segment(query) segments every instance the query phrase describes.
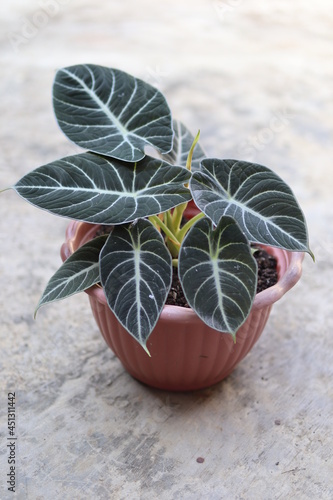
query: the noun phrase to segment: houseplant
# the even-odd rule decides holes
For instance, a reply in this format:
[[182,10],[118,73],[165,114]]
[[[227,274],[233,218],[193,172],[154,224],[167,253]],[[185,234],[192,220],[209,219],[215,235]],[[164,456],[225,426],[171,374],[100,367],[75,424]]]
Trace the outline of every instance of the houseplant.
[[[182,123],[174,121],[164,96],[152,86],[122,71],[94,65],[78,65],[61,69],[56,73],[53,89],[53,102],[55,115],[61,129],[70,140],[89,151],[60,159],[40,167],[24,176],[12,187],[18,194],[34,205],[57,215],[81,222],[72,224],[70,232],[82,232],[79,245],[67,242],[62,252],[64,263],[49,281],[37,307],[85,290],[101,295],[112,318],[116,318],[123,336],[130,334],[132,344],[149,363],[150,350],[147,343],[161,316],[175,270],[191,310],[187,313],[206,326],[220,338],[227,336],[231,343],[227,350],[231,352],[255,302],[257,278],[257,267],[250,244],[254,243],[278,249],[286,255],[291,252],[312,254],[309,248],[305,218],[292,192],[285,182],[267,167],[243,161],[206,158],[198,142],[198,135],[194,138]],[[183,218],[189,203],[195,203],[195,215],[187,220]],[[96,310],[100,306],[92,305],[95,316],[101,327]],[[154,153],[146,154],[148,146]],[[180,385],[182,389],[195,387]],[[169,386],[153,383],[165,388]]]

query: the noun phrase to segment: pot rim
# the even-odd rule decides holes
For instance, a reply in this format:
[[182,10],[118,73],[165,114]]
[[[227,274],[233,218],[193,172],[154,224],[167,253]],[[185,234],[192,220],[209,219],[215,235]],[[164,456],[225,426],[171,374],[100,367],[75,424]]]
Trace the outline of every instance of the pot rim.
[[[254,310],[263,308],[276,302],[298,282],[302,273],[302,264],[304,257],[304,252],[294,252],[266,245],[260,245],[263,249],[267,249],[277,258],[278,262],[283,260],[286,267],[286,271],[278,280],[276,284],[256,294],[252,307]],[[66,239],[61,248],[61,255],[63,262],[75,251],[76,247],[75,242],[78,237],[82,238],[87,232],[91,232],[92,237],[98,224],[94,224],[78,221],[71,221],[67,227],[66,232]],[[179,316],[180,310],[185,317],[198,316],[191,308],[180,307],[172,305],[165,305],[160,316]],[[102,288],[95,285],[84,291],[89,295],[95,298],[103,305],[107,305],[106,297]]]

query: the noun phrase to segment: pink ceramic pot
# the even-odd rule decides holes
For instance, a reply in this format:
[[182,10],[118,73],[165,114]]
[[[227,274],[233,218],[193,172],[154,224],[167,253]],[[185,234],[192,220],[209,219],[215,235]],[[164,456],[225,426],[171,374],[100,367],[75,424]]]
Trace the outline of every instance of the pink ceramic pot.
[[[301,276],[303,253],[291,252],[269,247],[269,252],[277,258],[279,279],[278,283],[256,295],[250,315],[237,333],[237,340],[235,345],[230,334],[218,332],[204,324],[193,310],[175,306],[165,305],[159,320],[147,343],[151,356],[150,358],[143,349],[119,323],[109,308],[102,288],[95,286],[87,290],[94,317],[106,342],[132,376],[144,383],[157,388],[175,391],[189,391],[208,387],[227,377],[250,350],[259,338],[267,321],[272,305],[294,286]],[[94,237],[98,226],[80,222],[71,222],[67,228],[66,241],[61,248],[61,256],[64,261],[80,246]]]

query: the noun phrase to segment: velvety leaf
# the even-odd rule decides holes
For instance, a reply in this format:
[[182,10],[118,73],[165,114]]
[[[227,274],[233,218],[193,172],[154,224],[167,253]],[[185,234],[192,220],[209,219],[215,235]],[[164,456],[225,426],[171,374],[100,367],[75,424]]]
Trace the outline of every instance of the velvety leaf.
[[196,205],[217,225],[222,215],[229,215],[235,218],[247,237],[251,241],[270,245],[294,251],[306,251],[310,253],[306,223],[301,209],[292,191],[282,179],[268,168],[254,163],[232,160],[206,159],[201,163],[201,172],[195,172],[190,182],[190,188]]
[[191,174],[182,167],[173,166],[161,160],[147,157],[135,164],[114,160],[92,153],[83,153],[58,160],[38,168],[24,176],[14,187],[18,194],[34,205],[61,216],[98,224],[118,224],[132,221],[138,218],[160,213],[191,199],[190,191],[183,185],[188,180]]
[[[194,140],[193,136],[183,123],[179,121],[174,120],[173,124],[174,134],[173,149],[168,153],[163,156],[163,160],[164,159],[172,164],[181,166],[186,167],[187,158]],[[192,159],[191,168],[192,172],[198,170],[200,163],[206,156],[204,152],[199,143],[197,143],[194,149]]]
[[138,161],[144,157],[144,149],[146,145],[151,145],[164,154],[171,150],[173,136],[171,112],[164,97],[160,91],[145,82],[119,70],[90,64],[73,66],[60,69],[56,75],[53,88],[53,99],[55,114],[61,128],[70,140],[82,147],[98,153],[131,162]]
[[48,283],[36,308],[35,314],[40,307],[45,304],[66,298],[89,288],[100,281],[99,274],[99,255],[102,248],[106,241],[106,236],[100,236],[88,242],[76,250],[62,265],[51,278]]
[[232,217],[223,216],[214,231],[211,221],[206,218],[199,220],[190,230],[184,240],[179,255],[179,275],[185,296],[189,304],[203,321],[211,327],[217,330],[234,334],[246,319],[250,311],[256,291],[257,275],[257,266],[255,260],[252,256],[250,247],[244,235]]
[[146,349],[146,342],[158,319],[167,297],[171,284],[172,271],[171,264],[171,256],[164,243],[162,236],[148,220],[140,219],[134,224],[127,226],[116,226],[110,235],[101,253],[100,271],[102,284],[106,295],[109,306],[120,322],[135,339]]

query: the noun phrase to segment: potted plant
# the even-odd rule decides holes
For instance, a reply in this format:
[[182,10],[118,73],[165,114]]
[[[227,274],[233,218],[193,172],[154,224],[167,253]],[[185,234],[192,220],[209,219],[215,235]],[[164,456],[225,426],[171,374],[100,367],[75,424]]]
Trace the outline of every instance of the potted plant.
[[[94,315],[105,339],[132,375],[148,384],[165,389],[184,390],[206,387],[224,378],[248,352],[261,333],[272,305],[299,279],[304,252],[310,253],[305,218],[292,191],[282,179],[267,167],[253,163],[228,159],[207,158],[198,141],[199,134],[194,138],[183,124],[173,119],[165,97],[154,87],[122,71],[95,65],[78,65],[60,69],[56,74],[53,87],[53,102],[55,115],[61,129],[69,139],[88,151],[48,163],[27,174],[12,187],[17,193],[35,206],[71,220],[62,250],[63,264],[50,280],[35,311],[43,305],[85,290],[89,295]],[[279,280],[277,284],[257,294],[257,265],[253,253],[253,243],[269,251],[278,261]],[[189,306],[165,305],[172,281],[176,280]]]

